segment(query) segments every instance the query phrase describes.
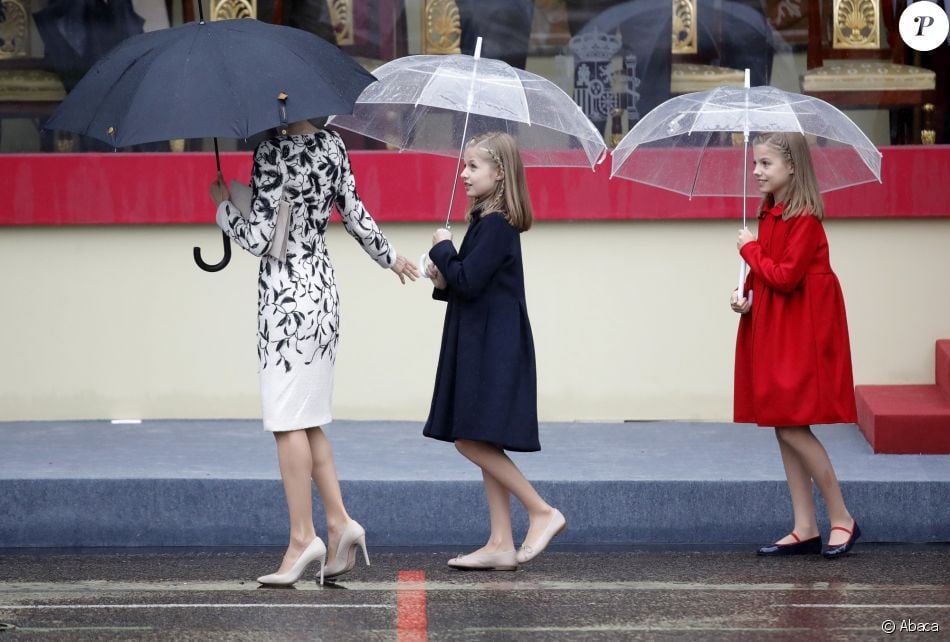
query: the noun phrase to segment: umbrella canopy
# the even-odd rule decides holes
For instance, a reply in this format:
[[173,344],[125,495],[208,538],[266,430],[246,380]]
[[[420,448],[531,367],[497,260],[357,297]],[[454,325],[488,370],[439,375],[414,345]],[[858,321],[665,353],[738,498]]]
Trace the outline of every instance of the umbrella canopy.
[[[766,132],[799,132],[807,138],[820,191],[830,191],[880,179],[882,155],[855,123],[833,106],[816,98],[783,91],[770,86],[749,87],[749,70],[746,70],[746,88],[725,87],[674,97],[657,107],[638,122],[612,152],[612,175],[687,195],[741,196],[743,227],[746,221],[746,196],[750,191],[757,195],[757,188],[748,167],[750,134]],[[740,260],[738,292],[743,292],[746,264]],[[722,133],[742,134],[743,145],[733,145],[731,136],[723,137]]]
[[333,117],[332,124],[385,142],[401,150],[416,150],[456,158],[466,139],[480,133],[498,131],[509,133],[517,139],[524,164],[530,166],[585,166],[593,168],[607,150],[602,136],[571,97],[549,80],[494,59],[480,58],[477,50],[475,55],[415,55],[392,61],[373,71],[380,82],[368,87],[357,100],[351,115]]
[[[338,113],[348,113],[359,93],[376,79],[337,47],[306,31],[249,20],[241,19],[188,24],[131,37],[102,58],[83,78],[47,122],[46,128],[70,131],[95,138],[117,147],[172,139],[216,137],[245,138],[280,124]],[[286,101],[277,101],[280,94],[286,95]]]
[[749,88],[724,87],[675,97],[660,105],[637,123],[612,152],[612,175],[691,196],[743,196],[748,192],[757,193],[753,176],[743,168],[748,156],[747,146],[733,146],[718,133],[799,132],[808,139],[819,188],[824,192],[880,180],[882,155],[855,123],[833,106],[816,98],[783,91],[769,85]]
[[[357,96],[376,79],[339,48],[306,31],[244,19],[209,22],[202,21],[131,37],[114,49],[89,70],[45,124],[45,128],[76,132],[119,147],[180,138],[214,138],[216,160],[220,174],[217,137],[242,138],[290,122],[350,111]],[[194,261],[205,271],[219,271],[227,265],[231,257],[230,239],[222,232],[224,258],[211,266],[201,258],[200,248],[194,247]]]

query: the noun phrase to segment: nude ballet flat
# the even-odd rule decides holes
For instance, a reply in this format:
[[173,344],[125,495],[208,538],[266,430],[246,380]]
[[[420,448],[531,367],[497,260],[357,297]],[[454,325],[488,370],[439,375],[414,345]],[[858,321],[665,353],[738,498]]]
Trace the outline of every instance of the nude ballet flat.
[[320,538],[316,537],[305,549],[287,572],[281,574],[275,573],[258,577],[257,581],[262,584],[276,586],[286,586],[293,585],[300,577],[308,565],[316,560],[320,560],[320,568],[319,579],[322,586],[324,578],[324,568],[326,560],[326,546]]
[[324,569],[324,578],[331,578],[337,577],[351,570],[355,567],[357,555],[357,546],[361,547],[367,567],[370,565],[365,538],[365,530],[356,520],[350,520],[341,536],[334,558]]
[[490,553],[474,553],[466,555],[461,555],[448,561],[448,566],[461,570],[515,571],[518,567],[516,554],[514,550],[511,551],[498,552]]
[[567,522],[560,510],[554,509],[553,513],[548,523],[540,536],[533,542],[529,544],[525,541],[517,552],[517,559],[518,563],[525,563],[531,560],[540,554],[548,545],[553,538],[563,532],[567,526]]

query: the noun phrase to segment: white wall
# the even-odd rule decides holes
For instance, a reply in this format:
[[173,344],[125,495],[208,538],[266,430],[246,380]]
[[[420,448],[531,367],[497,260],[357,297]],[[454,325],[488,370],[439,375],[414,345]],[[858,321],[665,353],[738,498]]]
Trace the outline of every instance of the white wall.
[[[220,234],[211,226],[113,226],[93,227],[0,228],[0,273],[3,285],[0,330],[0,420],[110,418],[259,417],[256,367],[256,260],[235,247],[235,259],[223,273],[203,274],[191,262],[191,246],[200,243],[212,261],[220,254]],[[538,353],[540,414],[543,420],[730,419],[735,317],[726,303],[736,275],[734,239],[738,222],[541,222],[523,237],[529,306]],[[933,340],[950,337],[950,220],[828,220],[833,265],[841,278],[848,307],[857,384],[930,383],[933,379]],[[395,276],[372,263],[338,225],[333,225],[327,242],[337,270],[343,313],[334,408],[338,418],[423,420],[428,410],[444,309],[421,283],[401,286]],[[429,246],[433,224],[384,224],[397,249],[415,258]]]

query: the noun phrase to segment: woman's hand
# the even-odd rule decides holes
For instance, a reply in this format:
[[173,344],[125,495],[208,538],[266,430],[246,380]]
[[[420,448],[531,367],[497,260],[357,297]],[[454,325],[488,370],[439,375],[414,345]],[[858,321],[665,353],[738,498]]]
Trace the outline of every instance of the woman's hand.
[[749,312],[751,308],[751,302],[747,299],[738,299],[738,290],[734,290],[731,296],[730,304],[733,311],[740,314],[745,314]]
[[397,254],[396,260],[394,264],[390,269],[399,277],[401,283],[405,284],[407,276],[411,281],[415,281],[420,274],[417,267],[410,261],[401,255]]
[[452,235],[451,231],[446,228],[440,228],[433,234],[432,241],[433,246],[445,240],[452,240]]
[[226,200],[230,200],[230,195],[229,190],[225,183],[222,174],[218,173],[217,177],[210,187],[210,195],[216,206],[220,205],[220,203]]
[[737,247],[740,251],[743,246],[750,242],[755,241],[756,238],[748,228],[742,228],[739,232],[737,243]]
[[434,287],[437,289],[444,289],[447,287],[447,283],[444,277],[435,264],[428,260],[426,262],[426,274],[432,282]]

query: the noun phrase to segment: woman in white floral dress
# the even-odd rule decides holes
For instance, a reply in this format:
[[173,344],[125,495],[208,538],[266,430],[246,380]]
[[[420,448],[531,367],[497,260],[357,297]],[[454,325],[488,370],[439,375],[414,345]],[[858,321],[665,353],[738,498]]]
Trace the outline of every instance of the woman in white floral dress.
[[[348,571],[355,565],[357,545],[362,547],[366,561],[365,530],[345,512],[330,444],[320,427],[332,421],[330,411],[335,358],[339,328],[339,302],[334,273],[323,237],[335,204],[347,231],[380,266],[395,271],[402,282],[419,276],[414,264],[396,253],[358,197],[348,155],[339,134],[303,121],[290,124],[288,134],[262,142],[254,157],[252,210],[246,219],[236,210],[221,176],[212,184],[211,195],[217,206],[216,224],[244,249],[261,258],[258,292],[258,347],[264,428],[275,433],[281,472],[290,515],[290,543],[278,572],[258,579],[265,584],[294,584],[309,563],[321,559],[321,576],[332,577]],[[281,197],[289,202],[290,220],[286,260],[280,261],[267,254],[274,239]],[[317,485],[327,516],[329,552],[315,531],[312,518],[311,477]]]

